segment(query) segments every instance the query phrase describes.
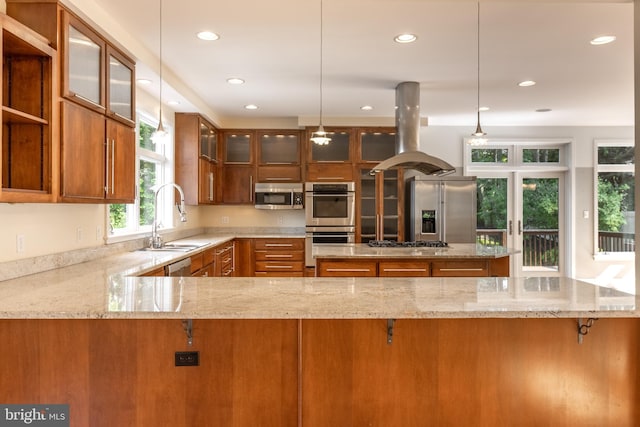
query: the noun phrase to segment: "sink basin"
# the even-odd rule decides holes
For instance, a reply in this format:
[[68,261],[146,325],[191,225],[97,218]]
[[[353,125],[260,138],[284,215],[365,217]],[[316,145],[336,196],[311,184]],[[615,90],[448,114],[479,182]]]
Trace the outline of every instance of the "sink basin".
[[203,244],[187,244],[172,243],[168,243],[159,248],[146,247],[139,250],[146,251],[171,251],[188,252],[199,248],[205,245]]

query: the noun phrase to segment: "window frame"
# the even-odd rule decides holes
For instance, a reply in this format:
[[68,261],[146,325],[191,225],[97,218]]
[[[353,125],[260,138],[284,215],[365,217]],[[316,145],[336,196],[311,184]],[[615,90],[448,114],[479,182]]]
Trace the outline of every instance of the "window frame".
[[[143,237],[151,232],[152,225],[140,225],[140,199],[141,195],[140,182],[140,164],[141,160],[153,162],[159,165],[160,177],[156,176],[156,182],[164,183],[173,181],[174,172],[173,168],[175,160],[173,142],[174,135],[172,126],[162,123],[167,133],[160,145],[161,151],[153,151],[140,147],[140,126],[141,122],[154,128],[158,127],[158,120],[145,112],[137,111],[135,128],[136,148],[135,170],[136,178],[136,197],[134,203],[126,205],[126,227],[112,231],[110,217],[110,204],[105,208],[106,226],[105,243],[114,243]],[[173,192],[163,191],[158,196],[158,204],[159,208],[158,219],[163,225],[162,230],[169,230],[175,227],[172,209],[174,198]]]
[[617,252],[599,252],[599,203],[598,180],[600,172],[629,173],[635,175],[635,158],[633,163],[629,164],[600,164],[598,158],[598,149],[601,147],[635,147],[635,143],[633,139],[594,139],[593,148],[593,239],[592,250],[594,260],[619,261],[626,261],[635,259],[635,251]]

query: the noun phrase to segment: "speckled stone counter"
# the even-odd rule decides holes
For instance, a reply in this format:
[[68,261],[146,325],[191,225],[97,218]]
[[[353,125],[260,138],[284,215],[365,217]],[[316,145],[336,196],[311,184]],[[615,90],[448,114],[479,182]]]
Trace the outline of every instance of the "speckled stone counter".
[[384,258],[388,259],[393,258],[499,258],[512,255],[518,253],[519,251],[501,246],[486,246],[475,244],[452,243],[449,247],[440,248],[426,247],[372,247],[367,244],[331,244],[315,245],[313,251],[313,256],[317,258]]

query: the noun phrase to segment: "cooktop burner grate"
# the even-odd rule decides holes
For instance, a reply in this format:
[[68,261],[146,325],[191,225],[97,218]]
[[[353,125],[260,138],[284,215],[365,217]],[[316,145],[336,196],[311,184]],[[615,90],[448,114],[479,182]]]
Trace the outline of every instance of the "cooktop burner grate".
[[370,240],[368,243],[369,246],[374,247],[448,247],[448,243],[441,241],[420,241],[400,242],[392,240]]

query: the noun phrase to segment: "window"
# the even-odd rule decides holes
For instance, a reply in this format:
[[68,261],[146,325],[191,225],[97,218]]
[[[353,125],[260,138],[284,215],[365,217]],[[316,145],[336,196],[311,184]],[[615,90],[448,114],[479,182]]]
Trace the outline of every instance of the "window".
[[498,168],[503,171],[528,170],[548,170],[552,169],[560,171],[568,171],[568,152],[571,140],[555,139],[533,140],[493,140],[484,146],[475,146],[465,143],[465,174],[472,174],[479,171],[494,171]]
[[596,161],[595,191],[597,195],[596,245],[598,255],[605,255],[635,252],[635,211],[634,148],[633,141],[596,141],[594,157]]
[[[154,190],[156,185],[164,183],[172,179],[171,171],[173,151],[171,145],[163,142],[172,140],[171,136],[166,136],[163,141],[152,140],[151,136],[158,125],[143,115],[138,114],[137,135],[138,142],[136,150],[137,164],[136,169],[138,186],[137,191],[138,196],[134,204],[111,204],[108,209],[109,237],[135,234],[150,231],[154,218]],[[158,199],[158,205],[164,207],[158,211],[158,219],[167,227],[173,226],[170,208],[172,202],[168,196],[173,196],[172,192],[161,193]]]

